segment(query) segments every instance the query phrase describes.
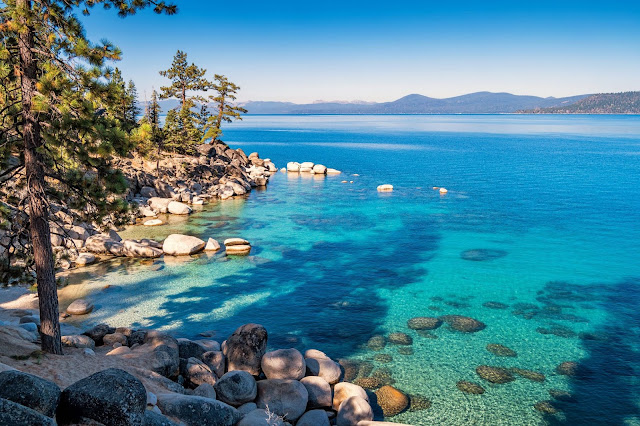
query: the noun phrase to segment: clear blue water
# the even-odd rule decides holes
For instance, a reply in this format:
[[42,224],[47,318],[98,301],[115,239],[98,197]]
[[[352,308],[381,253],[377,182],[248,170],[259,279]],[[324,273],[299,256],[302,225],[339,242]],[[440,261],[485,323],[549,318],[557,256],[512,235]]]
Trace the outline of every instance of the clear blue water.
[[[150,236],[161,238],[175,231],[219,240],[239,235],[254,243],[251,257],[229,259],[219,254],[148,262],[122,260],[89,268],[70,276],[71,285],[65,289],[65,300],[87,295],[98,305],[86,323],[104,322],[162,328],[187,337],[213,328],[222,339],[244,322],[258,322],[268,327],[271,347],[319,348],[336,358],[368,360],[377,368],[390,367],[397,388],[432,400],[429,410],[402,413],[390,420],[420,425],[425,424],[574,424],[640,425],[640,117],[636,116],[250,116],[225,128],[223,140],[248,152],[256,151],[283,167],[287,161],[311,161],[342,170],[342,175],[324,177],[277,173],[265,191],[253,191],[249,197],[210,204],[188,219],[173,217],[169,225],[151,229],[131,228],[121,234],[127,237]],[[484,321],[486,329],[469,335],[443,326],[433,332],[438,338],[425,338],[406,327],[409,317],[462,314]],[[381,365],[364,345],[372,335],[403,331],[413,337],[413,355],[402,355],[393,344],[381,351],[394,359]],[[476,375],[475,367],[484,364],[533,370],[547,376],[542,383],[519,377],[511,383],[493,386]],[[551,400],[550,388],[572,393],[571,402],[554,401],[557,414],[544,414],[533,408],[538,401]],[[563,361],[580,361],[584,372],[575,378],[556,374],[555,367]],[[501,256],[479,261],[464,260],[460,253],[475,249],[496,250]],[[487,389],[483,395],[466,395],[455,387],[458,380],[474,381]],[[487,343],[499,343],[517,351],[518,357],[498,357],[485,350]],[[376,186],[387,182],[394,185],[393,193],[377,193]],[[509,305],[508,309],[490,309],[482,305],[489,300]],[[443,196],[431,188],[435,186],[450,190]]]

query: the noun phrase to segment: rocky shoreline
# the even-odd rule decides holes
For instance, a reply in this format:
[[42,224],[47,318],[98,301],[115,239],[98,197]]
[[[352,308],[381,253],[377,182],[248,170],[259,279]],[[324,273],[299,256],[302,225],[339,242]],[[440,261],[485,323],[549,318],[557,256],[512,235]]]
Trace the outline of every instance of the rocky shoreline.
[[[25,425],[159,425],[318,426],[328,425],[351,426],[384,425],[393,423],[373,421],[375,411],[400,412],[408,406],[410,398],[388,384],[374,393],[348,381],[352,364],[342,360],[336,362],[320,350],[310,349],[303,354],[295,349],[268,350],[268,332],[262,325],[246,323],[221,343],[208,338],[197,340],[178,338],[153,330],[137,330],[125,327],[116,328],[101,324],[74,336],[67,336],[64,356],[43,354],[38,350],[36,334],[20,326],[4,324],[0,329],[0,424]],[[23,324],[35,319],[30,311],[11,312]]]

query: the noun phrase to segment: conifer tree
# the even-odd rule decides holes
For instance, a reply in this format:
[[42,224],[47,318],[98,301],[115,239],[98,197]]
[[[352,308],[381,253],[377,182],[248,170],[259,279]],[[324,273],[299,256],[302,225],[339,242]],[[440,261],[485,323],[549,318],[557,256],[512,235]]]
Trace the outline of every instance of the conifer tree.
[[138,97],[137,91],[134,81],[130,80],[126,89],[125,94],[126,105],[124,115],[126,127],[132,129],[136,126],[140,112],[137,99]]
[[221,125],[223,121],[228,122],[235,120],[242,120],[241,113],[246,113],[247,110],[232,103],[237,99],[236,94],[241,88],[228,80],[225,76],[216,74],[214,78],[215,82],[209,87],[217,93],[208,97],[214,103],[218,114],[209,118],[209,125],[203,139],[217,139],[222,134],[221,129]]
[[6,0],[0,3],[0,56],[2,60],[0,75],[4,85],[2,107],[0,111],[0,139],[4,152],[15,154],[22,150],[16,170],[24,171],[27,198],[18,201],[29,215],[29,231],[36,273],[40,310],[42,350],[61,355],[62,349],[60,334],[58,302],[50,230],[50,203],[56,200],[74,209],[98,217],[109,211],[123,209],[122,201],[108,195],[124,191],[125,183],[120,173],[111,169],[109,162],[111,154],[124,153],[129,149],[127,138],[118,121],[101,112],[115,107],[117,89],[108,78],[108,73],[103,67],[105,60],[119,60],[120,51],[108,42],[94,44],[87,40],[83,27],[72,12],[79,9],[86,15],[96,5],[116,9],[121,18],[133,14],[137,11],[151,6],[156,13],[176,13],[175,6],[151,0]]

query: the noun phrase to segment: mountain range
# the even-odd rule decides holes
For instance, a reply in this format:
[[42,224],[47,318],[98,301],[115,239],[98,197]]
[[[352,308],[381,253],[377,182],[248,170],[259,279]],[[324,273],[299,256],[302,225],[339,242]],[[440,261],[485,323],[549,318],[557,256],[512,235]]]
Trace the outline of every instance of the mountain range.
[[[441,99],[415,94],[408,95],[394,101],[377,103],[367,102],[318,102],[307,104],[299,104],[288,102],[250,101],[239,104],[247,109],[249,114],[488,114],[511,113],[567,113],[590,114],[640,114],[640,92],[630,92],[610,94],[587,94],[560,98],[550,97],[546,98],[506,93],[479,92],[459,96]],[[179,105],[178,101],[174,99],[160,101],[163,113]]]

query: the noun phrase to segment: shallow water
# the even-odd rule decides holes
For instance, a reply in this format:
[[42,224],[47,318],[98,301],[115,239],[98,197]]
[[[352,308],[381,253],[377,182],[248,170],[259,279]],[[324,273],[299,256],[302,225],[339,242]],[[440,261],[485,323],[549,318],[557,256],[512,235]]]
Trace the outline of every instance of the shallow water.
[[[640,424],[640,184],[640,116],[249,116],[225,129],[224,139],[232,146],[270,158],[281,168],[288,161],[313,161],[342,170],[343,175],[323,177],[276,173],[266,190],[252,192],[248,198],[212,203],[187,219],[172,217],[169,225],[151,228],[135,227],[121,233],[126,237],[162,237],[177,232],[221,239],[240,235],[254,243],[251,256],[243,258],[203,254],[192,258],[149,261],[120,260],[71,274],[62,304],[78,296],[90,296],[98,308],[83,322],[162,328],[188,337],[213,328],[222,339],[244,322],[261,322],[270,332],[270,347],[320,348],[335,358],[369,360],[377,367],[390,367],[397,389],[432,400],[429,410],[402,413],[391,420],[414,424],[525,424]],[[409,317],[466,314],[487,324],[483,331],[462,334],[442,325],[427,338],[406,327]],[[533,370],[547,376],[542,384],[519,376],[511,383],[493,385],[476,376],[475,367],[484,364]],[[393,344],[376,353],[364,346],[372,335],[403,331],[413,338],[413,355],[402,355]],[[574,396],[570,402],[553,402],[558,413],[545,415],[533,408],[538,401],[551,400],[549,389],[567,390]],[[584,372],[577,379],[557,374],[554,368],[563,361],[580,361]],[[455,387],[460,379],[482,384],[486,391],[483,395],[466,395]],[[517,352],[517,357],[498,357],[484,349],[488,343],[501,343]],[[372,359],[378,352],[392,355],[392,361],[384,365]],[[393,193],[376,193],[377,184],[393,183]],[[507,309],[493,309],[482,305],[489,300],[509,305]],[[450,191],[444,196],[431,189],[442,185]]]

